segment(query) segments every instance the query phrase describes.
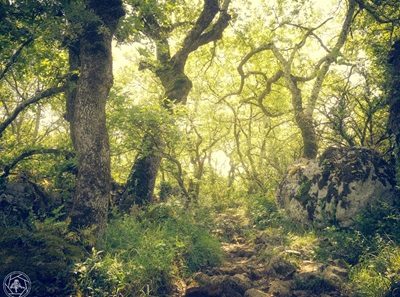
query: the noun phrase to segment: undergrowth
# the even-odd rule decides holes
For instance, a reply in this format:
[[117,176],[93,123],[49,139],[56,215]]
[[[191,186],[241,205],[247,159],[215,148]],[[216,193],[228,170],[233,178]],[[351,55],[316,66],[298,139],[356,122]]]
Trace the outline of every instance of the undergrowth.
[[[322,229],[317,229],[296,224],[288,219],[286,215],[277,209],[272,197],[254,197],[247,205],[247,214],[250,218],[255,229],[279,235],[286,239],[281,241],[291,248],[302,248],[312,246],[312,261],[327,263],[346,263],[349,273],[349,283],[345,287],[351,287],[352,296],[381,297],[400,296],[400,206],[392,206],[382,203],[368,209],[356,218],[354,226],[350,228],[341,228],[337,226],[332,226]],[[300,242],[304,236],[304,244]]]
[[395,296],[400,296],[400,247],[392,242],[385,242],[380,246],[378,250],[372,253],[363,255],[359,262],[351,270],[350,279],[356,287],[356,296],[384,297]]
[[79,277],[79,286],[81,293],[85,296],[166,296],[175,289],[180,280],[206,267],[217,265],[221,262],[222,254],[219,242],[211,233],[209,229],[202,224],[202,220],[191,212],[185,212],[163,204],[159,204],[150,207],[147,211],[140,211],[136,216],[128,215],[114,219],[109,223],[103,243],[102,251],[93,250],[91,256],[77,266],[75,271]]

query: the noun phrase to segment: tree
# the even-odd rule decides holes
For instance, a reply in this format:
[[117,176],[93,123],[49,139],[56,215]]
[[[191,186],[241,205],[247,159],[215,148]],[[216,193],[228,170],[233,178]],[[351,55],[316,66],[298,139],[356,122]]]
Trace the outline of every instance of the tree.
[[321,138],[335,146],[359,146],[370,147],[378,150],[384,154],[387,150],[388,138],[386,130],[387,120],[388,114],[387,110],[386,98],[383,94],[379,79],[374,76],[380,69],[365,66],[364,63],[368,61],[359,59],[358,63],[351,67],[347,79],[343,75],[335,74],[331,77],[332,85],[325,90],[325,97],[318,108],[319,113],[327,119],[323,121],[325,130]]
[[400,153],[400,131],[399,122],[400,118],[399,73],[398,69],[400,65],[399,59],[400,49],[400,43],[398,40],[398,31],[400,27],[400,13],[399,15],[400,3],[397,1],[382,1],[356,0],[361,10],[368,12],[364,17],[365,22],[369,24],[369,28],[375,28],[375,32],[379,32],[382,37],[378,40],[376,39],[371,41],[372,54],[375,56],[374,64],[386,78],[386,82],[382,83],[382,88],[387,92],[387,103],[389,107],[388,132],[392,143],[392,147],[394,163],[399,167]]
[[400,163],[400,42],[398,39],[393,45],[391,51],[389,55],[389,60],[390,70],[389,72],[392,76],[389,92],[389,98],[390,114],[388,123],[389,129],[389,134],[394,138],[395,150],[396,163],[398,167]]
[[[227,9],[230,1],[226,0],[220,8],[218,0],[205,0],[203,8],[193,26],[188,28],[186,23],[173,23],[168,19],[172,16],[165,14],[170,11],[170,3],[158,3],[154,1],[146,2],[133,0],[131,4],[135,9],[133,17],[138,25],[136,29],[154,43],[156,52],[156,61],[141,61],[140,69],[150,69],[160,81],[164,89],[164,93],[162,97],[163,106],[167,109],[172,111],[175,104],[185,104],[189,93],[192,87],[192,82],[185,72],[185,66],[190,54],[202,46],[211,42],[215,42],[222,37],[222,33],[227,26],[230,19]],[[156,178],[163,155],[156,151],[163,147],[162,139],[145,135],[143,141],[143,145],[132,167],[126,186],[126,197],[130,202],[128,206],[134,204],[142,205],[152,200]],[[174,29],[185,25],[188,31],[183,40],[179,49],[172,56],[169,40]]]
[[77,19],[76,10],[73,21],[78,22],[71,24],[80,29],[70,44],[70,57],[71,69],[75,70],[75,63],[79,63],[79,76],[75,79],[77,88],[68,95],[67,108],[67,116],[70,123],[72,139],[76,150],[78,162],[78,173],[73,201],[73,208],[70,214],[72,228],[91,228],[97,240],[101,239],[106,227],[111,185],[109,141],[106,126],[106,104],[110,89],[113,84],[112,61],[112,40],[119,20],[124,14],[121,0],[103,1],[90,0],[85,2],[83,7],[73,3],[71,8],[75,8],[82,14],[81,19]]
[[[280,27],[288,26],[293,27],[299,30],[301,35],[295,43],[290,45],[290,49],[284,48],[279,48],[274,40],[269,40],[264,44],[254,49],[245,56],[239,65],[238,70],[241,77],[241,81],[239,89],[235,94],[240,94],[243,89],[245,81],[251,76],[261,76],[264,81],[264,91],[256,98],[258,102],[258,106],[263,109],[267,116],[277,116],[272,113],[267,111],[263,104],[263,100],[272,92],[272,85],[283,79],[286,87],[290,93],[294,119],[301,132],[303,143],[303,156],[310,159],[315,158],[318,152],[318,143],[314,120],[314,112],[323,84],[325,78],[332,64],[337,63],[340,56],[342,55],[341,50],[345,43],[351,27],[352,22],[357,6],[354,0],[350,0],[348,6],[341,30],[335,44],[329,48],[315,32],[326,24],[330,19],[330,17],[315,27],[311,27],[285,21],[278,25]],[[263,71],[249,70],[246,74],[243,68],[254,56],[266,51],[271,51],[276,60],[277,67],[274,73],[269,76]],[[302,54],[301,50],[310,39],[314,39],[327,52],[319,60],[311,62],[314,65],[307,65],[311,70],[308,71],[295,66]],[[308,82],[313,82],[307,100],[305,100],[301,86]]]
[[[95,228],[95,235],[100,238],[105,225],[110,184],[110,151],[106,125],[106,114],[114,131],[112,148],[114,155],[128,151],[130,161],[123,173],[120,164],[116,176],[126,178],[130,168],[124,207],[127,211],[133,203],[144,204],[151,200],[159,167],[163,166],[166,177],[176,180],[187,197],[202,197],[204,180],[219,175],[212,165],[214,152],[222,151],[229,157],[231,168],[229,185],[246,185],[248,192],[269,191],[289,162],[301,156],[314,159],[319,148],[332,144],[341,146],[354,145],[377,146],[387,134],[382,133],[386,112],[378,74],[368,66],[375,46],[386,47],[385,58],[394,40],[390,37],[398,21],[397,3],[392,1],[341,0],[338,9],[326,16],[318,13],[312,5],[317,1],[265,1],[260,5],[246,1],[219,1],[215,0],[183,1],[127,0],[128,14],[117,30],[117,24],[123,12],[121,1],[56,1],[52,0],[34,1],[7,1],[0,13],[3,21],[0,25],[2,64],[0,71],[1,105],[0,131],[2,136],[2,177],[10,176],[32,159],[41,157],[41,153],[56,154],[60,144],[67,145],[64,129],[58,139],[49,133],[41,133],[46,109],[56,110],[61,123],[63,112],[69,122],[72,142],[75,149],[79,167],[71,226],[75,228]],[[113,81],[111,67],[111,41],[113,36],[135,42],[135,49],[142,55],[134,62],[141,70],[134,75],[146,77],[148,83],[141,93],[132,89],[120,97],[133,95],[121,106],[116,98],[112,105],[105,106]],[[395,81],[391,86],[391,131],[398,136],[397,90]],[[374,33],[384,25],[386,31],[384,43]],[[63,91],[66,98],[66,111],[60,107]],[[53,141],[58,147],[36,147]],[[243,7],[252,5],[256,11],[248,13]],[[234,11],[238,22],[229,22]],[[132,107],[140,99],[147,103]],[[372,45],[361,40],[378,40]],[[130,84],[127,76],[122,84]]]
[[[0,15],[2,19],[0,26],[0,35],[2,39],[0,46],[2,54],[0,61],[2,65],[0,69],[0,87],[11,90],[2,96],[1,101],[6,110],[5,114],[0,124],[0,138],[8,126],[24,111],[41,100],[62,93],[66,88],[66,74],[55,69],[60,63],[62,59],[54,50],[59,44],[59,39],[52,30],[52,26],[57,26],[61,23],[58,17],[48,18],[48,15],[55,15],[60,7],[56,4],[45,6],[36,1],[27,2],[21,1],[0,3],[1,10]],[[52,71],[55,75],[51,78],[45,77],[48,71]],[[30,64],[32,69],[27,68],[25,64]],[[51,41],[54,45],[50,45],[51,37],[56,38]],[[45,62],[46,59],[54,61]],[[46,34],[50,36],[42,36]]]
[[[28,152],[34,151],[43,154],[51,154],[55,151],[67,151],[68,149],[61,143],[52,141],[48,142],[49,138],[58,132],[62,133],[62,112],[58,113],[63,92],[67,89],[68,81],[68,74],[64,66],[66,61],[62,49],[60,33],[63,27],[62,17],[59,15],[60,3],[52,1],[47,3],[40,1],[2,1],[0,5],[0,49],[1,53],[0,60],[0,146],[1,154],[0,167],[3,172],[1,175],[4,180],[10,174],[15,175],[21,168],[15,161]],[[35,179],[40,179],[40,172],[46,166],[38,166],[33,170],[36,174]],[[43,111],[47,111],[48,123],[44,129],[42,123],[44,118]]]

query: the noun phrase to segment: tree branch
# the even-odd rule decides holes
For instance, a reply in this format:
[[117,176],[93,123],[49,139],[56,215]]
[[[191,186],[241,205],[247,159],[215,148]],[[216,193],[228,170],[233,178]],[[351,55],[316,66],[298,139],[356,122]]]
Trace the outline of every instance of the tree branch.
[[298,50],[304,46],[306,42],[308,37],[314,35],[315,37],[314,31],[320,28],[326,24],[326,23],[332,19],[332,17],[327,19],[326,20],[316,27],[311,28],[307,28],[303,26],[290,24],[289,25],[295,26],[300,28],[303,29],[307,30],[307,32],[299,43],[295,45],[294,49],[292,52],[288,61],[291,64],[293,61]]
[[75,155],[71,152],[57,149],[35,149],[24,152],[11,162],[10,164],[5,166],[3,170],[3,174],[0,176],[0,180],[5,178],[10,174],[10,170],[12,170],[18,163],[27,158],[34,155],[45,154],[65,155],[66,156],[71,158]]
[[325,63],[317,74],[316,79],[311,92],[310,100],[309,100],[306,112],[311,115],[312,114],[321,89],[323,81],[328,71],[331,64],[337,59],[340,54],[340,51],[344,44],[346,40],[350,30],[352,22],[356,7],[356,4],[354,0],[350,0],[345,19],[343,23],[342,28],[337,41],[329,54],[326,57]]
[[390,18],[385,16],[384,13],[378,11],[378,7],[373,4],[368,3],[368,1],[360,0],[355,0],[355,1],[361,9],[365,9],[377,22],[383,24],[394,23],[398,23],[400,22],[400,18]]
[[17,106],[8,118],[0,124],[0,138],[1,138],[4,131],[12,122],[19,114],[21,112],[27,107],[32,104],[36,103],[42,99],[46,98],[65,91],[67,88],[68,84],[64,84],[64,85],[57,87],[50,88],[44,91],[36,93],[36,95]]
[[0,80],[3,79],[3,78],[8,71],[10,67],[14,64],[18,56],[21,54],[22,50],[32,42],[33,42],[33,38],[31,37],[24,42],[20,45],[20,46],[14,53],[8,62],[3,70],[0,74]]
[[[230,1],[226,1],[224,4],[223,10],[220,9],[218,2],[218,0],[204,0],[204,8],[196,22],[196,23],[185,38],[183,42],[182,48],[175,54],[174,59],[178,62],[182,60],[186,60],[188,55],[197,49],[201,46],[213,41],[217,41],[222,37],[222,33],[228,25],[231,18],[227,11],[228,6]],[[206,31],[218,13],[220,13],[219,18],[210,30]]]

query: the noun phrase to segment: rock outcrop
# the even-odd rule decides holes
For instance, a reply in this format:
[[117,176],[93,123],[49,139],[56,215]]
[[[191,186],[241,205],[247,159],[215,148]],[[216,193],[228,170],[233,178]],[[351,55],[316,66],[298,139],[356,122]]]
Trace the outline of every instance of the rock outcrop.
[[39,188],[36,184],[26,181],[21,181],[17,182],[10,182],[5,184],[0,187],[0,227],[25,227],[29,229],[32,220],[29,216],[33,214],[38,217],[42,216],[48,212],[50,208],[50,196]]
[[317,160],[301,159],[290,166],[278,188],[276,196],[276,203],[279,208],[284,210],[294,220],[305,225],[313,225],[317,227],[325,227],[331,225],[337,225],[341,227],[351,227],[358,215],[369,207],[373,207],[379,202],[392,203],[394,198],[395,170],[384,161],[377,152],[367,148],[328,148]]

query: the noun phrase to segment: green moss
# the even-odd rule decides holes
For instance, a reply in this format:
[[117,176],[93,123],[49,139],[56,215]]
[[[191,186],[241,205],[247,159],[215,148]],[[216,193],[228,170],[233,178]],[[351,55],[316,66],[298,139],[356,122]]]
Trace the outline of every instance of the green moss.
[[304,208],[311,200],[312,202],[312,198],[309,193],[310,190],[312,185],[312,180],[303,180],[305,181],[301,182],[300,187],[298,193],[294,198],[301,203]]
[[329,203],[331,203],[332,199],[334,199],[335,203],[336,204],[338,200],[338,191],[336,187],[337,185],[333,183],[331,183],[328,187],[326,198],[326,202]]
[[4,277],[9,273],[13,271],[21,271],[27,274],[30,278],[32,282],[32,295],[37,296],[65,296],[72,293],[74,285],[74,280],[70,272],[74,263],[80,261],[84,256],[84,250],[80,247],[74,245],[59,236],[45,232],[31,232],[23,229],[15,228],[1,228],[0,233],[0,277]]
[[308,214],[308,219],[313,220],[315,209],[315,202],[313,198],[310,194],[310,190],[313,183],[313,182],[314,181],[305,179],[300,183],[300,187],[298,193],[293,198],[300,202],[302,206],[306,209]]

